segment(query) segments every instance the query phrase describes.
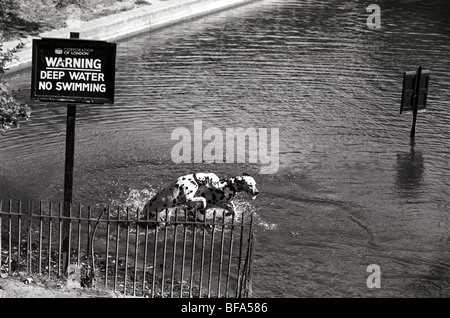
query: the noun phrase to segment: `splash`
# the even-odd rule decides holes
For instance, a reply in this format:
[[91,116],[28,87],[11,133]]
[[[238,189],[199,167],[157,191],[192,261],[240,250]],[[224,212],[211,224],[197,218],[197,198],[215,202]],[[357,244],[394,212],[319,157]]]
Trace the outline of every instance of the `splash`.
[[269,223],[265,221],[261,220],[259,220],[259,222],[257,224],[259,227],[265,230],[269,230],[270,231],[278,229],[278,224],[274,223]]
[[140,190],[138,189],[131,189],[127,192],[123,194],[117,199],[111,200],[109,206],[113,207],[110,212],[111,217],[116,218],[118,212],[120,218],[124,219],[128,218],[132,220],[137,218],[142,215],[141,212],[143,208],[147,201],[155,195],[157,191],[151,188],[149,189],[145,188]]
[[244,217],[244,222],[247,222],[246,218],[249,219],[251,214],[253,217],[253,221],[255,225],[264,230],[269,230],[269,231],[278,229],[278,224],[269,222],[265,220],[259,213],[259,209],[258,209],[252,204],[254,203],[239,197],[235,200],[236,212],[236,218],[238,221],[242,221],[242,217]]
[[[127,218],[134,219],[141,215],[140,213],[145,205],[157,192],[154,188],[150,187],[149,188],[139,189],[130,188],[129,192],[124,193],[119,200],[114,200],[114,205],[118,206],[118,210],[120,214],[120,218]],[[238,195],[234,201],[236,209],[235,210],[234,222],[238,224],[241,223],[249,223],[252,214],[254,224],[264,230],[272,231],[278,228],[277,224],[266,221],[258,212],[258,210],[254,203]],[[205,216],[206,218],[206,222],[213,222],[217,224],[231,224],[234,218],[230,215],[226,215],[226,211],[219,208],[211,208],[206,210]],[[186,216],[182,207],[175,212],[176,208],[168,209],[170,219],[184,220]],[[112,211],[112,216],[117,216],[117,211]]]
[[129,207],[134,211],[136,212],[137,210],[141,211],[148,200],[150,200],[156,193],[157,192],[153,189],[146,189],[146,188],[141,190],[135,189],[131,189],[127,197],[124,201],[124,204]]

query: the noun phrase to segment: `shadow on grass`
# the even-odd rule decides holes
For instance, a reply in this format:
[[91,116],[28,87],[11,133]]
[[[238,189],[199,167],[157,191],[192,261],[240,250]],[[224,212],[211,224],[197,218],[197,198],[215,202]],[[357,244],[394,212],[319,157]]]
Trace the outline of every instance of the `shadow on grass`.
[[0,19],[0,28],[3,33],[3,40],[9,40],[13,39],[26,37],[30,35],[35,35],[39,34],[43,26],[41,23],[36,22],[32,21],[28,21],[20,17],[15,14],[10,13],[7,18]]

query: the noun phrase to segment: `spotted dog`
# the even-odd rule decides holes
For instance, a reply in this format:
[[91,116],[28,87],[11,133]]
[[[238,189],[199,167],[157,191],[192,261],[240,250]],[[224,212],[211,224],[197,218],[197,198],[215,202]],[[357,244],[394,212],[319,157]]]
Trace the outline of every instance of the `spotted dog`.
[[151,219],[155,219],[156,215],[159,222],[164,218],[166,209],[181,206],[188,206],[188,212],[191,216],[194,209],[200,201],[202,206],[198,209],[201,215],[205,214],[206,208],[221,208],[227,211],[227,215],[231,215],[235,213],[235,206],[233,200],[237,192],[246,192],[253,196],[253,200],[259,194],[254,178],[245,173],[241,176],[238,176],[225,179],[219,179],[214,173],[197,173],[179,177],[175,183],[170,184],[165,187],[146,203],[143,209],[144,215]]
[[[235,205],[233,200],[237,192],[245,192],[251,195],[254,200],[258,196],[259,192],[256,186],[256,182],[254,178],[245,173],[243,175],[220,180],[218,186],[213,188],[208,188],[200,187],[196,195],[205,198],[208,209],[213,208],[220,208],[227,211],[226,216],[235,214]],[[203,215],[206,209],[200,209],[199,212]]]
[[158,192],[147,202],[142,210],[143,211],[144,219],[147,218],[151,220],[157,216],[157,220],[160,221],[164,217],[166,209],[184,205],[191,206],[196,206],[200,201],[201,205],[200,209],[205,209],[207,205],[207,200],[203,197],[197,195],[200,186],[205,191],[208,189],[214,189],[218,188],[220,181],[219,177],[213,173],[195,173],[179,177],[174,183],[166,184],[162,190]]

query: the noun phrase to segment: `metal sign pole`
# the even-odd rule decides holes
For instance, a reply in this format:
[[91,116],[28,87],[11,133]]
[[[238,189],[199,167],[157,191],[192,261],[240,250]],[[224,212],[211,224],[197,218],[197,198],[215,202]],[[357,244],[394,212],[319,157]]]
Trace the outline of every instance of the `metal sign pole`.
[[415,137],[415,132],[417,116],[419,103],[419,96],[421,85],[422,70],[422,66],[419,66],[418,71],[417,69],[416,79],[415,92],[413,110],[413,119],[411,131],[410,136],[410,138],[414,139]]
[[[63,227],[62,261],[63,271],[66,275],[69,262],[70,253],[69,238],[69,219],[71,215],[71,209],[73,189],[74,152],[75,136],[76,104],[67,104],[66,136],[65,169],[64,180],[64,195],[63,216],[64,218],[62,223]],[[78,39],[80,33],[70,32],[70,39]]]

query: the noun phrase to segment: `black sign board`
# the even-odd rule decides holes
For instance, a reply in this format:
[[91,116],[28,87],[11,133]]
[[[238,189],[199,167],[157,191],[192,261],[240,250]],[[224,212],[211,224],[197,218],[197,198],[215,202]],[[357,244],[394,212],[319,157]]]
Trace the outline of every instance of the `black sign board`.
[[417,87],[416,89],[417,71],[412,71],[404,72],[403,86],[400,113],[405,112],[412,112],[414,109],[414,105],[416,98],[417,93],[418,95],[418,100],[417,111],[425,111],[426,107],[428,92],[429,81],[430,71],[426,70],[422,70],[420,82],[420,87],[416,93]]
[[42,101],[49,101],[79,103],[114,103],[115,68],[116,50],[116,43],[101,41],[70,39],[42,38],[33,40],[32,78],[31,97]]

